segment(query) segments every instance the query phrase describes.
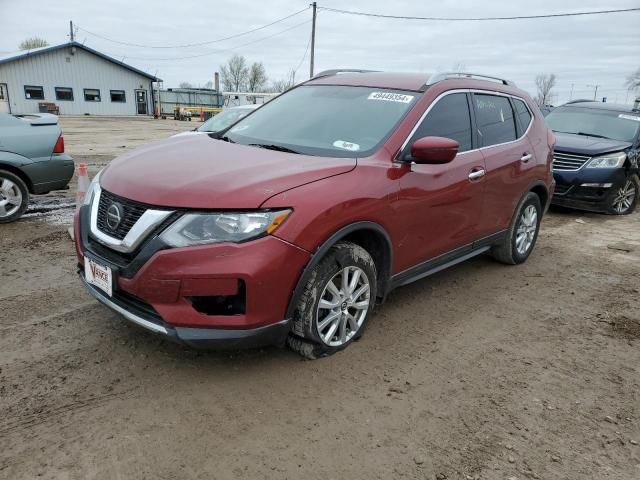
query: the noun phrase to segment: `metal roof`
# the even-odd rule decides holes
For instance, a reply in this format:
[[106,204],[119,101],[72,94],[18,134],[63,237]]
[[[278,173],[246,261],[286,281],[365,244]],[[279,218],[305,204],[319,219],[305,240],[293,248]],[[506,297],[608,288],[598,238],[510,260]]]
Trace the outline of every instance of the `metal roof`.
[[102,58],[108,61],[145,77],[153,81],[161,81],[161,79],[113,58],[89,47],[78,42],[74,41],[58,45],[38,48],[27,51],[16,55],[12,54],[4,57],[0,56],[0,65],[10,63],[19,60],[39,55],[43,53],[56,51],[65,48],[74,47],[79,48]]

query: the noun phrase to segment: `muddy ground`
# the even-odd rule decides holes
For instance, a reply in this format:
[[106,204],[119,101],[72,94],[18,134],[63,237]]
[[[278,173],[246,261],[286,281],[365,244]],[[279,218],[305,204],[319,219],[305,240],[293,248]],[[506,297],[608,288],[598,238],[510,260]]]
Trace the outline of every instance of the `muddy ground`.
[[[556,210],[546,215],[536,250],[524,266],[507,267],[482,257],[395,291],[369,324],[365,337],[340,354],[316,362],[303,361],[288,350],[274,348],[240,352],[196,352],[171,344],[128,323],[92,299],[76,280],[74,250],[65,230],[72,209],[66,208],[35,214],[0,229],[0,479],[240,479],[244,478],[313,479],[639,479],[640,471],[640,214],[619,218]],[[128,119],[62,118],[67,150],[78,160],[88,161],[91,175],[122,149],[193,126],[181,122]],[[36,200],[63,203],[69,193]]]

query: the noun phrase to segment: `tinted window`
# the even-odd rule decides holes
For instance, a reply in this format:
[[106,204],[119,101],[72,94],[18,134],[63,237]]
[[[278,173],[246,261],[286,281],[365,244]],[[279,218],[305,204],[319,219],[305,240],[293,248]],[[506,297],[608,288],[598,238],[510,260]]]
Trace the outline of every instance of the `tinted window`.
[[525,104],[522,100],[512,99],[514,104],[517,117],[518,117],[521,131],[519,133],[520,136],[526,131],[531,121],[532,117],[530,112]]
[[44,95],[43,88],[42,86],[25,86],[24,88],[25,94],[25,98],[28,99],[40,100],[44,99]]
[[478,94],[474,94],[474,105],[479,136],[481,145],[485,147],[488,146],[512,141],[516,139],[516,132],[513,112],[508,98],[494,95]]
[[446,137],[457,141],[460,145],[459,152],[471,150],[472,138],[471,122],[468,103],[466,94],[462,93],[448,94],[442,98],[433,106],[416,131],[408,144],[410,146],[416,140],[423,137],[430,136]]
[[56,100],[69,101],[73,101],[73,92],[72,88],[62,87],[55,87]]

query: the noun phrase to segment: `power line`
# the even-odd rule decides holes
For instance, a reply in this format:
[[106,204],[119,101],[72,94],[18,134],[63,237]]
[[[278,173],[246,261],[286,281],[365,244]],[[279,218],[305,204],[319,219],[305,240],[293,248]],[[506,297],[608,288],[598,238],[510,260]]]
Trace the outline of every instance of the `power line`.
[[76,28],[83,31],[88,34],[107,41],[118,44],[128,46],[135,47],[159,49],[186,48],[208,45],[221,42],[242,36],[264,29],[288,19],[300,14],[309,9],[307,6],[306,8],[289,15],[276,20],[272,22],[250,30],[219,39],[203,42],[189,44],[166,46],[137,44],[115,40],[87,30],[76,25]]
[[553,14],[532,15],[520,16],[496,17],[470,17],[466,18],[458,17],[433,17],[411,16],[392,15],[358,11],[337,9],[328,7],[317,6],[317,8],[323,10],[343,14],[382,18],[412,20],[441,21],[496,21],[517,20],[536,19],[579,16],[609,14],[629,12],[640,11],[640,8],[615,9],[611,10],[588,11],[578,12],[569,12]]
[[310,36],[308,41],[303,55],[297,67],[293,70],[295,72],[294,73],[298,71],[302,65],[307,55],[311,42],[311,36]]
[[266,40],[282,34],[306,24],[310,24],[311,20],[307,20],[275,33],[243,44],[223,49],[211,51],[205,53],[193,55],[185,56],[161,58],[140,57],[136,57],[125,55],[118,55],[110,53],[111,56],[118,57],[122,57],[127,59],[147,61],[168,61],[188,59],[197,58],[220,53],[236,50],[240,48]]

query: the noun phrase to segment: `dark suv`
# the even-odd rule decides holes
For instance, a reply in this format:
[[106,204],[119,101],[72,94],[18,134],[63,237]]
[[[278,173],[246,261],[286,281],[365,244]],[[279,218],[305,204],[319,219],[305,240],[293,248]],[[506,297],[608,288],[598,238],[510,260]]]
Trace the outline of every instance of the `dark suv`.
[[514,265],[526,261],[534,247],[542,217],[554,188],[551,170],[553,135],[529,96],[505,80],[467,74],[423,74],[328,71],[268,102],[219,135],[178,137],[142,147],[113,161],[94,180],[74,223],[80,278],[98,300],[143,327],[189,345],[240,346],[285,343],[308,358],[327,355],[345,347],[361,335],[375,305],[393,289],[488,251],[499,261]]
[[554,176],[557,183],[552,203],[561,206],[620,215],[632,213],[637,205],[640,192],[639,168],[640,154],[640,111],[629,106],[578,100],[554,109],[546,118],[547,123],[554,132],[557,140],[555,148],[553,167]]

